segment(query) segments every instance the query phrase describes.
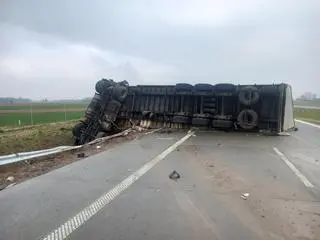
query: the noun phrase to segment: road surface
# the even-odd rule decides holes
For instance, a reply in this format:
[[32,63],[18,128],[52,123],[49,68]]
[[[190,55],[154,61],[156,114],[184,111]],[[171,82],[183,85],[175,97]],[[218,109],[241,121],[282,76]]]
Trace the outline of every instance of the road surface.
[[[32,239],[93,239],[128,239],[132,240],[155,239],[214,239],[225,240],[234,239],[241,240],[320,239],[320,129],[312,126],[298,124],[299,130],[290,136],[261,136],[257,134],[196,131],[194,134],[185,132],[171,133],[154,133],[138,139],[122,143],[106,151],[22,183],[0,192],[0,239],[7,240]],[[174,169],[181,175],[179,179],[173,180],[168,177]],[[245,192],[247,197],[241,197]]]

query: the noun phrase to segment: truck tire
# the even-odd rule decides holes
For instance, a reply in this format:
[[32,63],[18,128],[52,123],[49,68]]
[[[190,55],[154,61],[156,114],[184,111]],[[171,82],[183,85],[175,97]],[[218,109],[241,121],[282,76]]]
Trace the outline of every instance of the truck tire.
[[244,88],[240,89],[238,97],[239,97],[239,101],[243,104],[247,106],[257,103],[260,97],[259,91],[256,87],[252,86],[248,86],[246,87],[242,87]]
[[95,88],[96,92],[101,93],[99,94],[103,94],[106,90],[107,88],[111,86],[111,83],[106,79],[102,79],[100,80],[96,83]]
[[200,91],[211,92],[213,89],[213,85],[209,84],[196,84],[194,87],[196,91]]
[[110,100],[112,101],[109,101],[105,110],[105,119],[110,122],[111,122],[115,121],[121,107],[121,103],[115,100]]
[[239,113],[237,118],[238,124],[242,129],[249,130],[254,129],[258,124],[258,115],[254,110],[250,109],[247,109],[243,110]]
[[128,88],[123,86],[117,86],[113,88],[113,98],[117,99],[119,102],[123,102],[126,98],[128,94]]
[[177,84],[176,85],[176,90],[179,92],[191,92],[193,88],[193,86],[189,84],[185,83],[179,83]]
[[181,112],[177,113],[173,116],[173,122],[176,123],[186,123],[184,124],[190,123],[190,119],[185,113]]
[[234,92],[236,88],[235,85],[226,83],[222,84],[216,84],[214,87],[216,92],[220,93],[221,92]]
[[97,93],[95,93],[95,94],[88,106],[85,112],[85,116],[88,118],[93,118],[99,114],[101,103],[101,95]]
[[76,145],[80,145],[80,140],[82,133],[87,127],[86,123],[80,122],[78,123],[73,127],[72,132],[73,135],[75,140],[74,144]]

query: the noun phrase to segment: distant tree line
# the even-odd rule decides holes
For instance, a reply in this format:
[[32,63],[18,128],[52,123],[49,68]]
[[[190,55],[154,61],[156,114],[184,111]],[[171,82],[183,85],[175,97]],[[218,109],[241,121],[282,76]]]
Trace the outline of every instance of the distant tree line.
[[0,97],[0,104],[25,104],[33,102],[31,101],[33,100],[25,98],[21,98],[5,97]]
[[38,103],[48,103],[67,104],[75,104],[88,103],[90,102],[92,98],[91,97],[80,99],[75,99],[57,100],[51,100],[45,99],[37,101],[32,100],[27,98],[22,98],[4,97],[0,97],[0,104],[19,104]]

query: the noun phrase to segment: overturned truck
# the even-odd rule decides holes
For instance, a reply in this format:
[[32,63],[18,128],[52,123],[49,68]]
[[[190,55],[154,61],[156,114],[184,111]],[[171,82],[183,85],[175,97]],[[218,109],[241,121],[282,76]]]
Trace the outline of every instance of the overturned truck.
[[138,124],[142,127],[149,128],[158,127],[181,128],[199,127],[230,131],[265,131],[277,133],[294,129],[295,125],[293,115],[293,104],[291,86],[287,84],[267,85],[200,84],[192,85],[184,83],[173,85],[145,85],[129,86],[128,81],[116,82],[106,79],[102,79],[95,84],[96,92],[86,110],[84,119],[74,126],[73,131],[76,145],[87,143],[99,137],[121,130],[131,124]]

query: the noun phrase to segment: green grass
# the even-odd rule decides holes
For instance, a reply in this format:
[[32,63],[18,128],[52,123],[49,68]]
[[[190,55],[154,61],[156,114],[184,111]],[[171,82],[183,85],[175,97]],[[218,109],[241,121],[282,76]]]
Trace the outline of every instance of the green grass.
[[295,118],[307,120],[320,121],[320,110],[318,109],[306,109],[296,108],[294,111]]
[[33,109],[62,109],[60,110],[67,109],[86,108],[88,104],[73,104],[47,103],[35,103],[33,104],[16,104],[0,105],[0,110],[25,110],[27,111],[32,108]]
[[[67,120],[79,119],[83,117],[83,111],[79,111],[77,112],[67,112],[66,119],[65,118],[65,112],[46,112],[48,113],[41,112],[37,113],[37,112],[33,113],[33,124],[40,124],[44,123],[61,122]],[[22,112],[24,113],[0,113],[0,126],[19,126],[19,120],[21,121],[21,125],[31,125],[31,115],[30,113],[26,113]]]

